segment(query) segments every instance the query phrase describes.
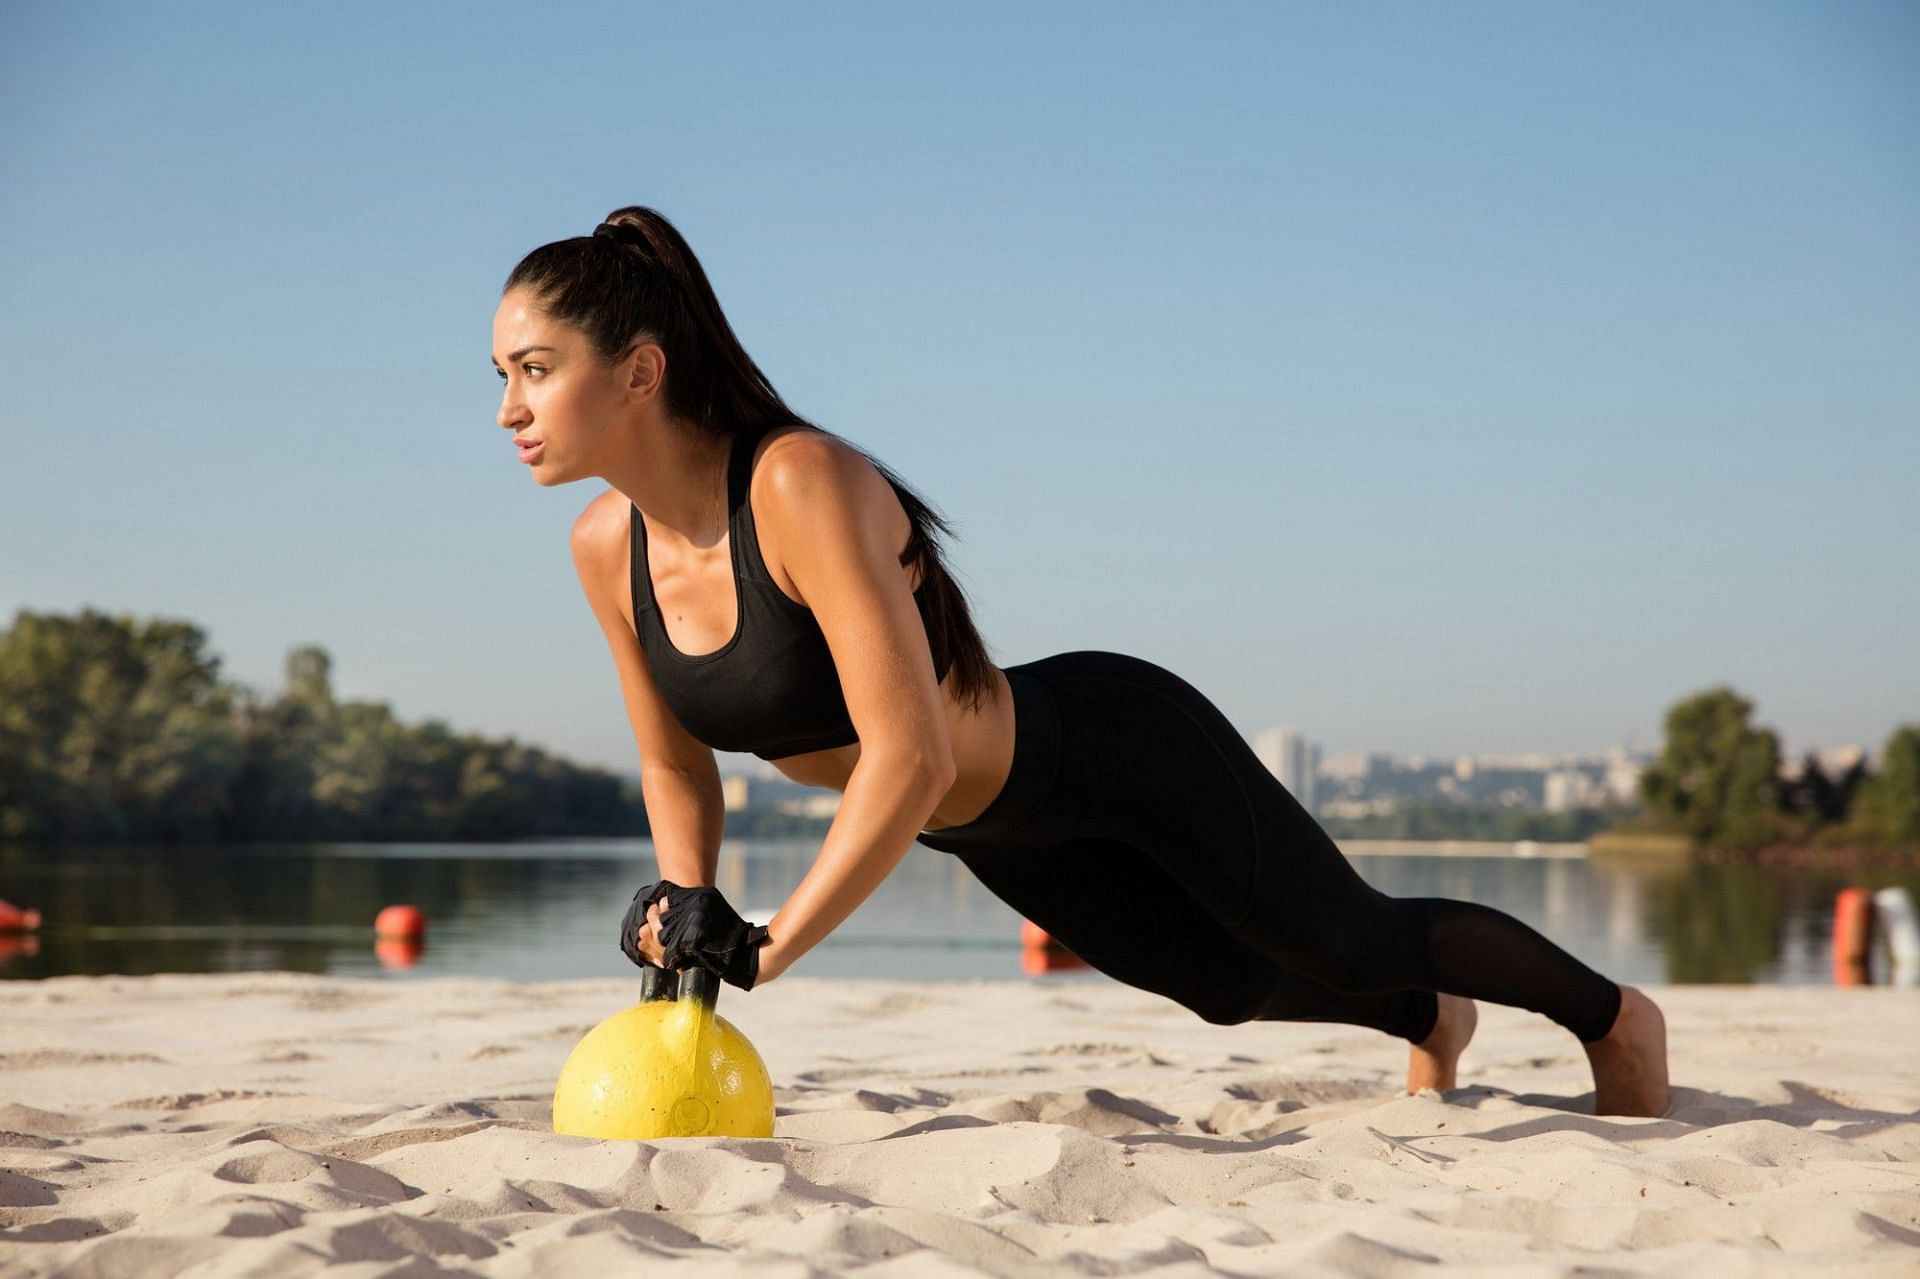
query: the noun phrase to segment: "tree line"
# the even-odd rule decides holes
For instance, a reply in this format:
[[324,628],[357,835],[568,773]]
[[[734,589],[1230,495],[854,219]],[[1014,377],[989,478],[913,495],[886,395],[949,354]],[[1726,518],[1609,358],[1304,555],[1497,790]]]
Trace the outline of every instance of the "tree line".
[[329,655],[320,646],[298,646],[286,657],[284,690],[272,698],[224,680],[203,630],[183,620],[113,616],[90,608],[73,617],[21,610],[0,637],[0,841],[39,844],[129,841],[485,840],[545,836],[644,835],[649,832],[638,787],[605,770],[575,765],[517,741],[457,733],[439,720],[403,725],[385,702],[335,700]]
[[1730,687],[1719,686],[1692,695],[1671,706],[1665,717],[1662,755],[1640,778],[1639,789],[1654,828],[1685,837],[1698,848],[1749,850],[1780,844],[1920,849],[1920,723],[1899,726],[1884,745],[1877,774],[1863,758],[1831,776],[1810,751],[1795,776],[1783,773],[1778,734],[1772,729],[1749,722],[1755,705]]
[[[0,638],[0,840],[14,843],[492,839],[648,834],[640,790],[604,769],[579,766],[513,740],[454,733],[442,720],[403,725],[385,702],[335,700],[326,650],[302,645],[286,656],[284,689],[272,698],[224,680],[203,630],[183,620],[112,615],[88,608],[75,617],[20,611]],[[1862,759],[1832,776],[1810,752],[1796,775],[1783,775],[1777,732],[1750,722],[1754,703],[1724,685],[1691,695],[1668,709],[1661,757],[1639,780],[1649,824],[1705,848],[1750,849],[1785,843],[1920,848],[1920,724],[1902,725],[1888,739],[1875,774]],[[1436,810],[1397,814],[1391,828],[1338,831],[1342,835],[1580,839],[1619,813],[1479,815],[1472,831],[1460,828],[1461,814]]]

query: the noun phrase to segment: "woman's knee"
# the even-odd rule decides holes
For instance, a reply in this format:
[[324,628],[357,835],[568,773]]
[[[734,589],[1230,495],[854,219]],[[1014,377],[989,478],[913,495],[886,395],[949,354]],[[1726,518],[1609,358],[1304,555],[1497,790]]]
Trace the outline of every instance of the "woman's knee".
[[1232,984],[1220,982],[1178,1000],[1207,1023],[1218,1025],[1236,1025],[1258,1019],[1266,1009],[1271,997],[1268,992],[1250,984]]
[[1270,993],[1254,985],[1235,982],[1210,981],[1203,985],[1175,988],[1159,985],[1158,989],[1135,981],[1127,983],[1158,993],[1189,1010],[1206,1022],[1216,1025],[1237,1025],[1260,1018],[1266,1011],[1271,1001]]
[[1163,996],[1215,1025],[1236,1025],[1261,1017],[1271,999],[1271,960],[1240,948],[1225,934],[1197,935],[1174,920],[1160,939],[1162,945],[1151,952],[1135,949],[1107,956],[1081,955],[1091,966],[1125,984]]

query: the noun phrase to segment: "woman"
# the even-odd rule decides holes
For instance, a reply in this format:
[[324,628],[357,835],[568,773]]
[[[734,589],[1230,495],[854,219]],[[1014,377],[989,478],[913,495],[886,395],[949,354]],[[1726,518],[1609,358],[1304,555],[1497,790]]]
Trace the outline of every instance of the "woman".
[[[581,513],[570,539],[581,584],[610,645],[641,757],[643,790],[662,880],[641,888],[621,925],[621,947],[638,964],[709,967],[746,989],[776,978],[855,910],[917,841],[958,857],[991,891],[1098,969],[1222,1024],[1258,1019],[1333,1021],[1372,1027],[1409,1041],[1408,1089],[1452,1087],[1480,997],[1541,1012],[1580,1037],[1594,1067],[1596,1112],[1657,1116],[1667,1107],[1664,1019],[1641,991],[1611,983],[1514,917],[1469,902],[1389,898],[1371,888],[1205,696],[1178,676],[1145,660],[1103,651],[1072,651],[1001,669],[993,664],[941,552],[946,523],[882,464],[790,411],[735,337],[692,250],[657,211],[628,206],[586,235],[536,248],[509,275],[494,322],[495,364],[506,384],[499,416],[541,486],[601,477],[612,485]],[[724,816],[714,749],[755,752],[793,780],[844,794],[820,853],[789,899],[766,925],[747,925],[712,885]]]

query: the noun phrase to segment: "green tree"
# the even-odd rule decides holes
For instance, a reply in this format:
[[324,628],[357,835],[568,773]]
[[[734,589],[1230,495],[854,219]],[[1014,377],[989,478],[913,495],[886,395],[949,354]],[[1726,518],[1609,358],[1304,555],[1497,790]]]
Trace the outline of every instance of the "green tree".
[[316,836],[332,839],[402,838],[389,826],[402,760],[404,729],[393,717],[387,703],[355,702],[339,706],[336,720],[337,730],[321,743],[314,760],[314,797],[318,810]]
[[0,837],[25,840],[130,839],[204,839],[214,836],[227,803],[228,788],[241,763],[241,745],[233,725],[233,690],[219,679],[219,659],[205,653],[206,634],[190,623],[164,618],[140,624],[88,608],[75,618],[19,612],[0,645]]
[[286,656],[284,689],[271,700],[223,682],[200,628],[171,618],[144,622],[87,610],[75,618],[21,612],[0,636],[0,842],[376,839],[491,839],[538,835],[644,834],[647,828],[640,792],[604,769],[581,768],[516,742],[456,733],[442,720],[402,725],[385,702],[335,702],[328,654],[314,645],[295,648]]
[[1871,835],[1886,842],[1908,846],[1920,846],[1920,725],[1903,725],[1895,731],[1886,744],[1879,772],[1866,783],[1859,804],[1864,825]]
[[1748,724],[1754,704],[1723,685],[1694,695],[1670,707],[1665,719],[1665,743],[1660,760],[1641,776],[1640,793],[1653,816],[1703,847],[1752,848],[1764,844],[1777,833],[1779,810],[1779,745],[1775,732]]
[[290,650],[283,666],[286,687],[283,700],[306,708],[317,717],[323,718],[332,710],[334,703],[331,687],[331,660],[329,654],[320,646],[304,645]]
[[1834,821],[1847,822],[1854,814],[1856,805],[1869,777],[1867,764],[1864,758],[1856,758],[1834,781]]
[[1780,786],[1780,805],[1788,813],[1812,825],[1826,824],[1838,820],[1843,814],[1840,792],[1820,763],[1816,753],[1810,751],[1804,756],[1798,776],[1789,781],[1784,779]]
[[315,761],[323,744],[337,731],[337,715],[330,688],[330,657],[317,646],[300,646],[289,652],[284,664],[285,691],[274,701],[266,702],[250,692],[242,692],[236,720],[246,760],[234,783],[224,836],[273,841],[297,841],[307,838],[316,824]]

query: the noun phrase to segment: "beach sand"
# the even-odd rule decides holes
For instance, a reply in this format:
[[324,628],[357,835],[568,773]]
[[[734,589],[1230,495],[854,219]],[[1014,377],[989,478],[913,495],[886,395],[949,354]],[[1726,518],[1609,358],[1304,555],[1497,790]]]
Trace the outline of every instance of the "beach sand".
[[635,1273],[798,1275],[1401,1275],[1449,1262],[1461,1273],[1501,1276],[1577,1274],[1915,1276],[1920,1265],[1920,990],[1804,988],[1650,987],[1669,1017],[1675,1105],[1663,1119],[1594,1118],[1584,1056],[1574,1038],[1537,1015],[1486,1004],[1456,1091],[1404,1095],[1405,1044],[1359,1028],[1298,1022],[1211,1026],[1169,1001],[1114,983],[860,981],[789,976],[751,994],[724,987],[718,1009],[756,1042],[776,1083],[776,1136],[623,1143],[552,1134],[552,1083],[579,1035],[636,998],[634,979],[524,983],[470,979],[368,980],[246,973],[0,982],[0,1274],[37,1276],[427,1276],[604,1276]]

